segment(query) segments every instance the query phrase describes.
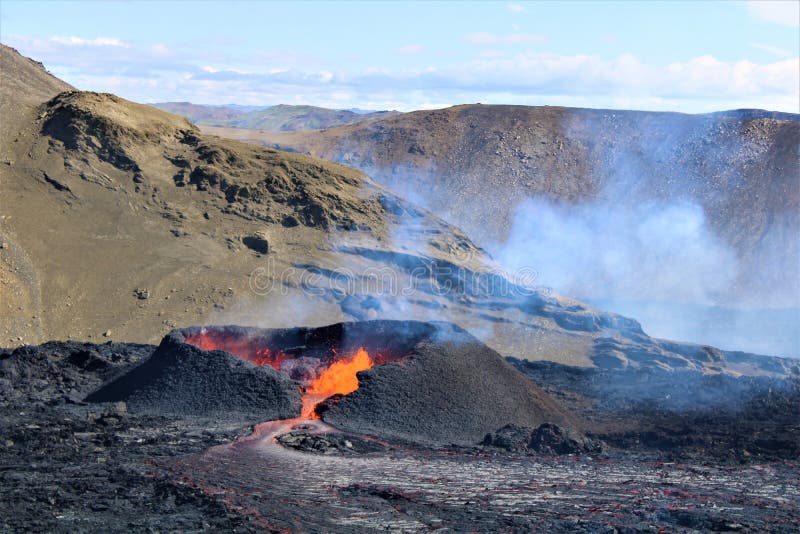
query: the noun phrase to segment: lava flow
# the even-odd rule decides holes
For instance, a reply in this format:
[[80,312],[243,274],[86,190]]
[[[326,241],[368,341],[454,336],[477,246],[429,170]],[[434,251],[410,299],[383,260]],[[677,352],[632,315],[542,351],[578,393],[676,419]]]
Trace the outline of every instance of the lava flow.
[[203,329],[200,333],[192,335],[186,337],[185,341],[205,351],[220,350],[227,352],[260,366],[269,365],[279,370],[284,362],[293,358],[293,356],[280,352],[273,351],[266,347],[260,347],[250,339],[228,336],[219,331]]
[[351,353],[341,355],[332,350],[333,356],[332,363],[318,358],[305,358],[299,355],[287,354],[279,350],[273,350],[257,340],[230,336],[222,332],[209,329],[186,337],[186,342],[204,350],[223,350],[257,365],[269,365],[277,370],[285,372],[304,385],[303,391],[301,417],[318,420],[315,410],[318,403],[335,394],[345,395],[358,389],[357,372],[371,368],[377,361],[362,347]]
[[312,380],[310,385],[306,389],[302,399],[303,403],[302,416],[309,418],[318,418],[314,412],[316,405],[321,401],[335,394],[349,394],[358,388],[357,372],[371,368],[375,363],[364,348],[359,348],[353,355],[335,361],[316,378]]

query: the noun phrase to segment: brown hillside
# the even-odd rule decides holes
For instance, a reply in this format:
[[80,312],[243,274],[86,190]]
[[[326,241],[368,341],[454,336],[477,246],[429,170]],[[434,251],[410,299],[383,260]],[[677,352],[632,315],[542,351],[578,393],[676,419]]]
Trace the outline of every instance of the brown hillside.
[[[601,201],[615,207],[652,202],[692,201],[701,205],[712,230],[734,248],[742,264],[741,276],[731,291],[731,300],[743,299],[769,301],[800,293],[800,162],[800,121],[761,118],[755,113],[727,113],[707,115],[516,106],[463,105],[436,111],[421,111],[390,118],[318,132],[273,133],[207,128],[216,134],[293,150],[355,166],[385,185],[401,192],[425,191],[415,200],[466,231],[478,244],[487,245],[507,238],[515,209],[525,198],[540,197],[575,205]],[[770,268],[765,274],[765,257]]]
[[[51,97],[60,92],[72,89],[70,85],[48,73],[41,64],[19,54],[16,50],[0,43],[0,94],[2,94],[2,104],[7,105],[18,102],[26,104],[37,104]],[[3,108],[3,117],[7,112],[14,111],[12,107]]]

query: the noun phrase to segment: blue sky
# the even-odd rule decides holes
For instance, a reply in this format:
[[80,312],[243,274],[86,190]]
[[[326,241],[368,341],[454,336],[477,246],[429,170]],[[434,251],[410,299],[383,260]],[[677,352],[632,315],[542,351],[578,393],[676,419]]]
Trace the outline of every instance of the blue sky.
[[471,102],[667,110],[698,112],[744,107],[800,112],[800,0],[777,2],[404,2],[135,2],[47,2],[4,0],[0,3],[0,41],[43,63],[51,72],[81,89],[112,92],[139,102],[186,101],[208,104],[312,104],[330,107],[412,110]]

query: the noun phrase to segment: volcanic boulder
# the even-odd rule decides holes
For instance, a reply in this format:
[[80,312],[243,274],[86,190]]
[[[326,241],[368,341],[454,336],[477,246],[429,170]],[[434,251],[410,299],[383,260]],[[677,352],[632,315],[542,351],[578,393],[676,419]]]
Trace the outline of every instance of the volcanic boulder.
[[222,415],[233,418],[239,417],[261,421],[294,417],[300,414],[301,405],[298,385],[286,375],[266,366],[259,366],[224,351],[206,351],[185,342],[184,334],[178,330],[167,335],[152,356],[128,373],[107,384],[87,397],[88,402],[126,401],[132,411],[147,413],[211,416]]
[[604,446],[601,442],[584,437],[576,436],[565,431],[557,425],[550,423],[543,423],[538,428],[533,429],[511,424],[505,426],[485,436],[482,445],[502,449],[513,452],[534,453],[549,455],[554,455],[587,453],[595,453],[602,452]]
[[257,232],[252,235],[244,236],[242,239],[243,244],[253,251],[261,254],[265,254],[269,253],[269,242],[267,236],[262,232]]

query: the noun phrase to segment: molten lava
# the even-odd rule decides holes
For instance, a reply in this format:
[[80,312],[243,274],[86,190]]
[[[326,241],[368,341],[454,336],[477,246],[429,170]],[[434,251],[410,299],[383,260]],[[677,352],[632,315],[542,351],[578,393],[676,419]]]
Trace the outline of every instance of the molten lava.
[[374,361],[363,348],[359,348],[353,355],[335,361],[318,377],[311,382],[303,396],[303,404],[302,417],[317,418],[314,412],[316,405],[322,400],[336,394],[348,394],[358,389],[358,379],[356,375],[359,371],[369,369],[374,365]]
[[276,369],[280,369],[282,363],[293,358],[293,356],[279,352],[275,352],[266,347],[260,347],[250,339],[227,336],[217,331],[204,329],[199,333],[185,337],[186,342],[206,351],[217,350],[228,352],[259,366],[268,365]]
[[235,337],[216,330],[204,329],[198,333],[187,336],[184,341],[203,350],[223,350],[259,366],[268,365],[289,375],[294,379],[304,384],[302,416],[307,418],[318,419],[315,410],[317,404],[330,396],[337,394],[345,395],[358,389],[357,372],[373,367],[377,363],[385,363],[390,359],[383,356],[371,357],[363,347],[350,354],[340,355],[333,351],[333,359],[324,361],[317,358],[307,358],[270,349],[261,340]]

